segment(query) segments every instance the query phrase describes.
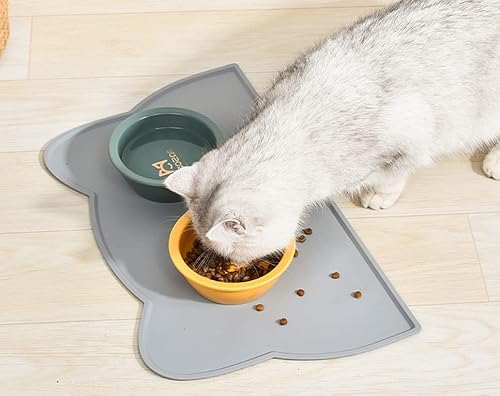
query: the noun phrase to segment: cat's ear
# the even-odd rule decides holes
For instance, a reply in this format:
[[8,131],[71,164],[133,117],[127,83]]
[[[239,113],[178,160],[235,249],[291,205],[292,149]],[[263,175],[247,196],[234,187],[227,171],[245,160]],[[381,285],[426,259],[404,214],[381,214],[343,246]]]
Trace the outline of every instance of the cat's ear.
[[190,166],[186,166],[179,169],[165,179],[164,182],[165,187],[175,193],[185,198],[190,198],[193,196],[194,184],[194,178],[196,174],[198,164],[196,163]]
[[242,220],[234,216],[229,216],[215,223],[210,230],[206,233],[206,237],[213,242],[224,243],[231,242],[235,240],[246,233],[246,229],[245,225]]

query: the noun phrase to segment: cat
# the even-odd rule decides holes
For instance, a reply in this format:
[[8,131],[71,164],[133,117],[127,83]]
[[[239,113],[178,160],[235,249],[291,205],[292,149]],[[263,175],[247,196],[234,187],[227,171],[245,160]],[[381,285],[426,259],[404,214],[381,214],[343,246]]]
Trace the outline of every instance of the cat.
[[342,193],[359,194],[362,206],[373,209],[384,209],[393,205],[401,193],[410,174],[417,168],[430,166],[437,157],[456,152],[467,152],[496,143],[484,160],[483,169],[487,176],[500,180],[500,0],[404,0],[362,19],[309,49],[278,75],[256,104],[254,111],[238,132],[220,147],[209,152],[191,166],[181,168],[165,180],[165,187],[185,198],[195,229],[206,246],[236,262],[245,263],[286,247],[298,228],[307,209],[326,202]]

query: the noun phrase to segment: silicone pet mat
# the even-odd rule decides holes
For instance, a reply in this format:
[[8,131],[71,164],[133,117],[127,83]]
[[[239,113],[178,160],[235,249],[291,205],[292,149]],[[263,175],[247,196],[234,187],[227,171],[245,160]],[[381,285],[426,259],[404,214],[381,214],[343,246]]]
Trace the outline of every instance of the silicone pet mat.
[[[146,200],[136,195],[112,165],[108,156],[108,139],[118,123],[134,112],[150,108],[168,106],[189,108],[207,116],[217,124],[226,138],[236,131],[257,94],[237,65],[228,65],[178,81],[152,94],[129,112],[96,121],[69,131],[49,143],[44,154],[44,161],[49,171],[64,184],[88,196],[93,230],[100,250],[112,270],[125,286],[144,303],[139,328],[139,349],[144,362],[156,373],[172,379],[197,379],[227,373],[272,358],[297,359],[322,359],[346,356],[374,349],[416,333],[420,326],[336,206],[321,210],[312,215],[309,225],[314,231],[304,244],[299,244],[300,253],[273,289],[257,302],[265,305],[265,311],[257,312],[253,303],[233,306],[214,304],[199,296],[172,266],[167,250],[169,232],[176,220],[186,210],[183,203],[159,203]],[[280,326],[276,321],[284,316],[289,320],[287,326]],[[362,299],[352,298],[353,290],[362,290]],[[301,298],[294,292],[301,287],[306,294]],[[340,272],[340,279],[331,279],[331,272]]]

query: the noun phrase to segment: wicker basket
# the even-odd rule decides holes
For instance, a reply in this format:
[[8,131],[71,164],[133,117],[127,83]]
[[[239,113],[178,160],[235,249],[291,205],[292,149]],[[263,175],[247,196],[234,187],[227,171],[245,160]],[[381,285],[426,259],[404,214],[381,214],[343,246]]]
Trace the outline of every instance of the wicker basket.
[[8,11],[8,0],[0,0],[0,55],[5,48],[9,35]]

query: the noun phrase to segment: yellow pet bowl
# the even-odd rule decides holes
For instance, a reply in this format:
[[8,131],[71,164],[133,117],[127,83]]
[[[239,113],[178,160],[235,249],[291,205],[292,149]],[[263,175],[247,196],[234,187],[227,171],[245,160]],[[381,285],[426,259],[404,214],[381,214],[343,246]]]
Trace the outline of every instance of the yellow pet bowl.
[[293,240],[284,252],[283,257],[273,270],[260,278],[246,282],[230,283],[221,282],[209,279],[198,274],[191,269],[184,260],[184,258],[189,250],[191,250],[195,239],[195,233],[191,226],[191,218],[187,211],[177,222],[174,226],[170,234],[168,246],[171,259],[173,264],[176,268],[193,288],[202,296],[214,302],[222,304],[240,304],[249,302],[258,298],[268,291],[277,281],[289,266],[293,258],[295,250],[295,240]]

